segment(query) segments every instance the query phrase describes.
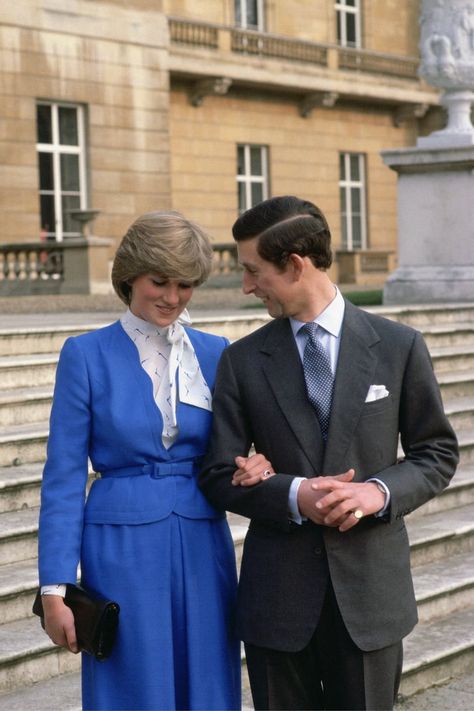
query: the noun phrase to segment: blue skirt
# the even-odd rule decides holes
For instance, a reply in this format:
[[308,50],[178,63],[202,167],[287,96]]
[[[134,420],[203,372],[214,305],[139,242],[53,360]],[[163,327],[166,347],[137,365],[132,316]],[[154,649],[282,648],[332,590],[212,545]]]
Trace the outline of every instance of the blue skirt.
[[188,519],[173,514],[164,520],[143,525],[86,524],[84,528],[82,558],[82,584],[119,603],[121,609],[117,641],[110,659],[98,663],[91,655],[83,654],[82,673],[83,708],[89,711],[165,711],[178,710],[227,711],[241,708],[240,646],[232,631],[237,583],[233,542],[225,519]]

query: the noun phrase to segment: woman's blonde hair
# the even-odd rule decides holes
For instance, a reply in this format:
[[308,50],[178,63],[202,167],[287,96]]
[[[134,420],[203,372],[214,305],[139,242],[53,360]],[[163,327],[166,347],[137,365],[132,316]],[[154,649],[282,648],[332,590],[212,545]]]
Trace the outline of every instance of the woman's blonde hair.
[[118,296],[128,306],[131,298],[131,285],[134,279],[146,273],[155,273],[169,279],[175,279],[198,286],[207,279],[211,270],[213,253],[209,237],[199,226],[176,211],[156,211],[143,214],[134,221],[123,238],[116,252],[112,269],[112,284]]

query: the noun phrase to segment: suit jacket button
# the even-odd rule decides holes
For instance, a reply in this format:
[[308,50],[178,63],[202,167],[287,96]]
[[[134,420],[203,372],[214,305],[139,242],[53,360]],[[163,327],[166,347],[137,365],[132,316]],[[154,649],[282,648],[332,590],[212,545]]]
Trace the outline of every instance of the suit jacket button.
[[322,554],[322,549],[319,547],[315,547],[314,550],[315,555],[319,555],[318,556]]

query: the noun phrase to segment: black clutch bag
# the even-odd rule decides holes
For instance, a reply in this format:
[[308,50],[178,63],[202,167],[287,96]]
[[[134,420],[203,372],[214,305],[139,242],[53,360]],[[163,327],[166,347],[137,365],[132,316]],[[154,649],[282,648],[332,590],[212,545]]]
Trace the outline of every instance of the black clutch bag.
[[[117,603],[92,595],[81,587],[67,583],[66,587],[65,604],[72,610],[74,618],[78,645],[81,650],[90,654],[100,661],[105,660],[111,654],[117,631],[120,607]],[[44,614],[41,593],[39,589],[33,605],[32,611],[41,618],[41,623],[44,630]]]

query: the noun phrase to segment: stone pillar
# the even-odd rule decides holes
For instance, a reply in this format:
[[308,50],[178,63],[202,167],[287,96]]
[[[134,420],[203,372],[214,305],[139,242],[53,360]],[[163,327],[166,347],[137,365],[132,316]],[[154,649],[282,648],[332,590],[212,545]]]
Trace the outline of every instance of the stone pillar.
[[474,301],[474,129],[469,115],[474,98],[474,0],[422,0],[420,28],[421,75],[432,84],[444,90],[441,101],[448,111],[447,128],[418,139],[416,147],[383,152],[382,157],[385,163],[398,173],[398,230],[399,268],[389,276],[384,288],[384,302],[389,304]]

